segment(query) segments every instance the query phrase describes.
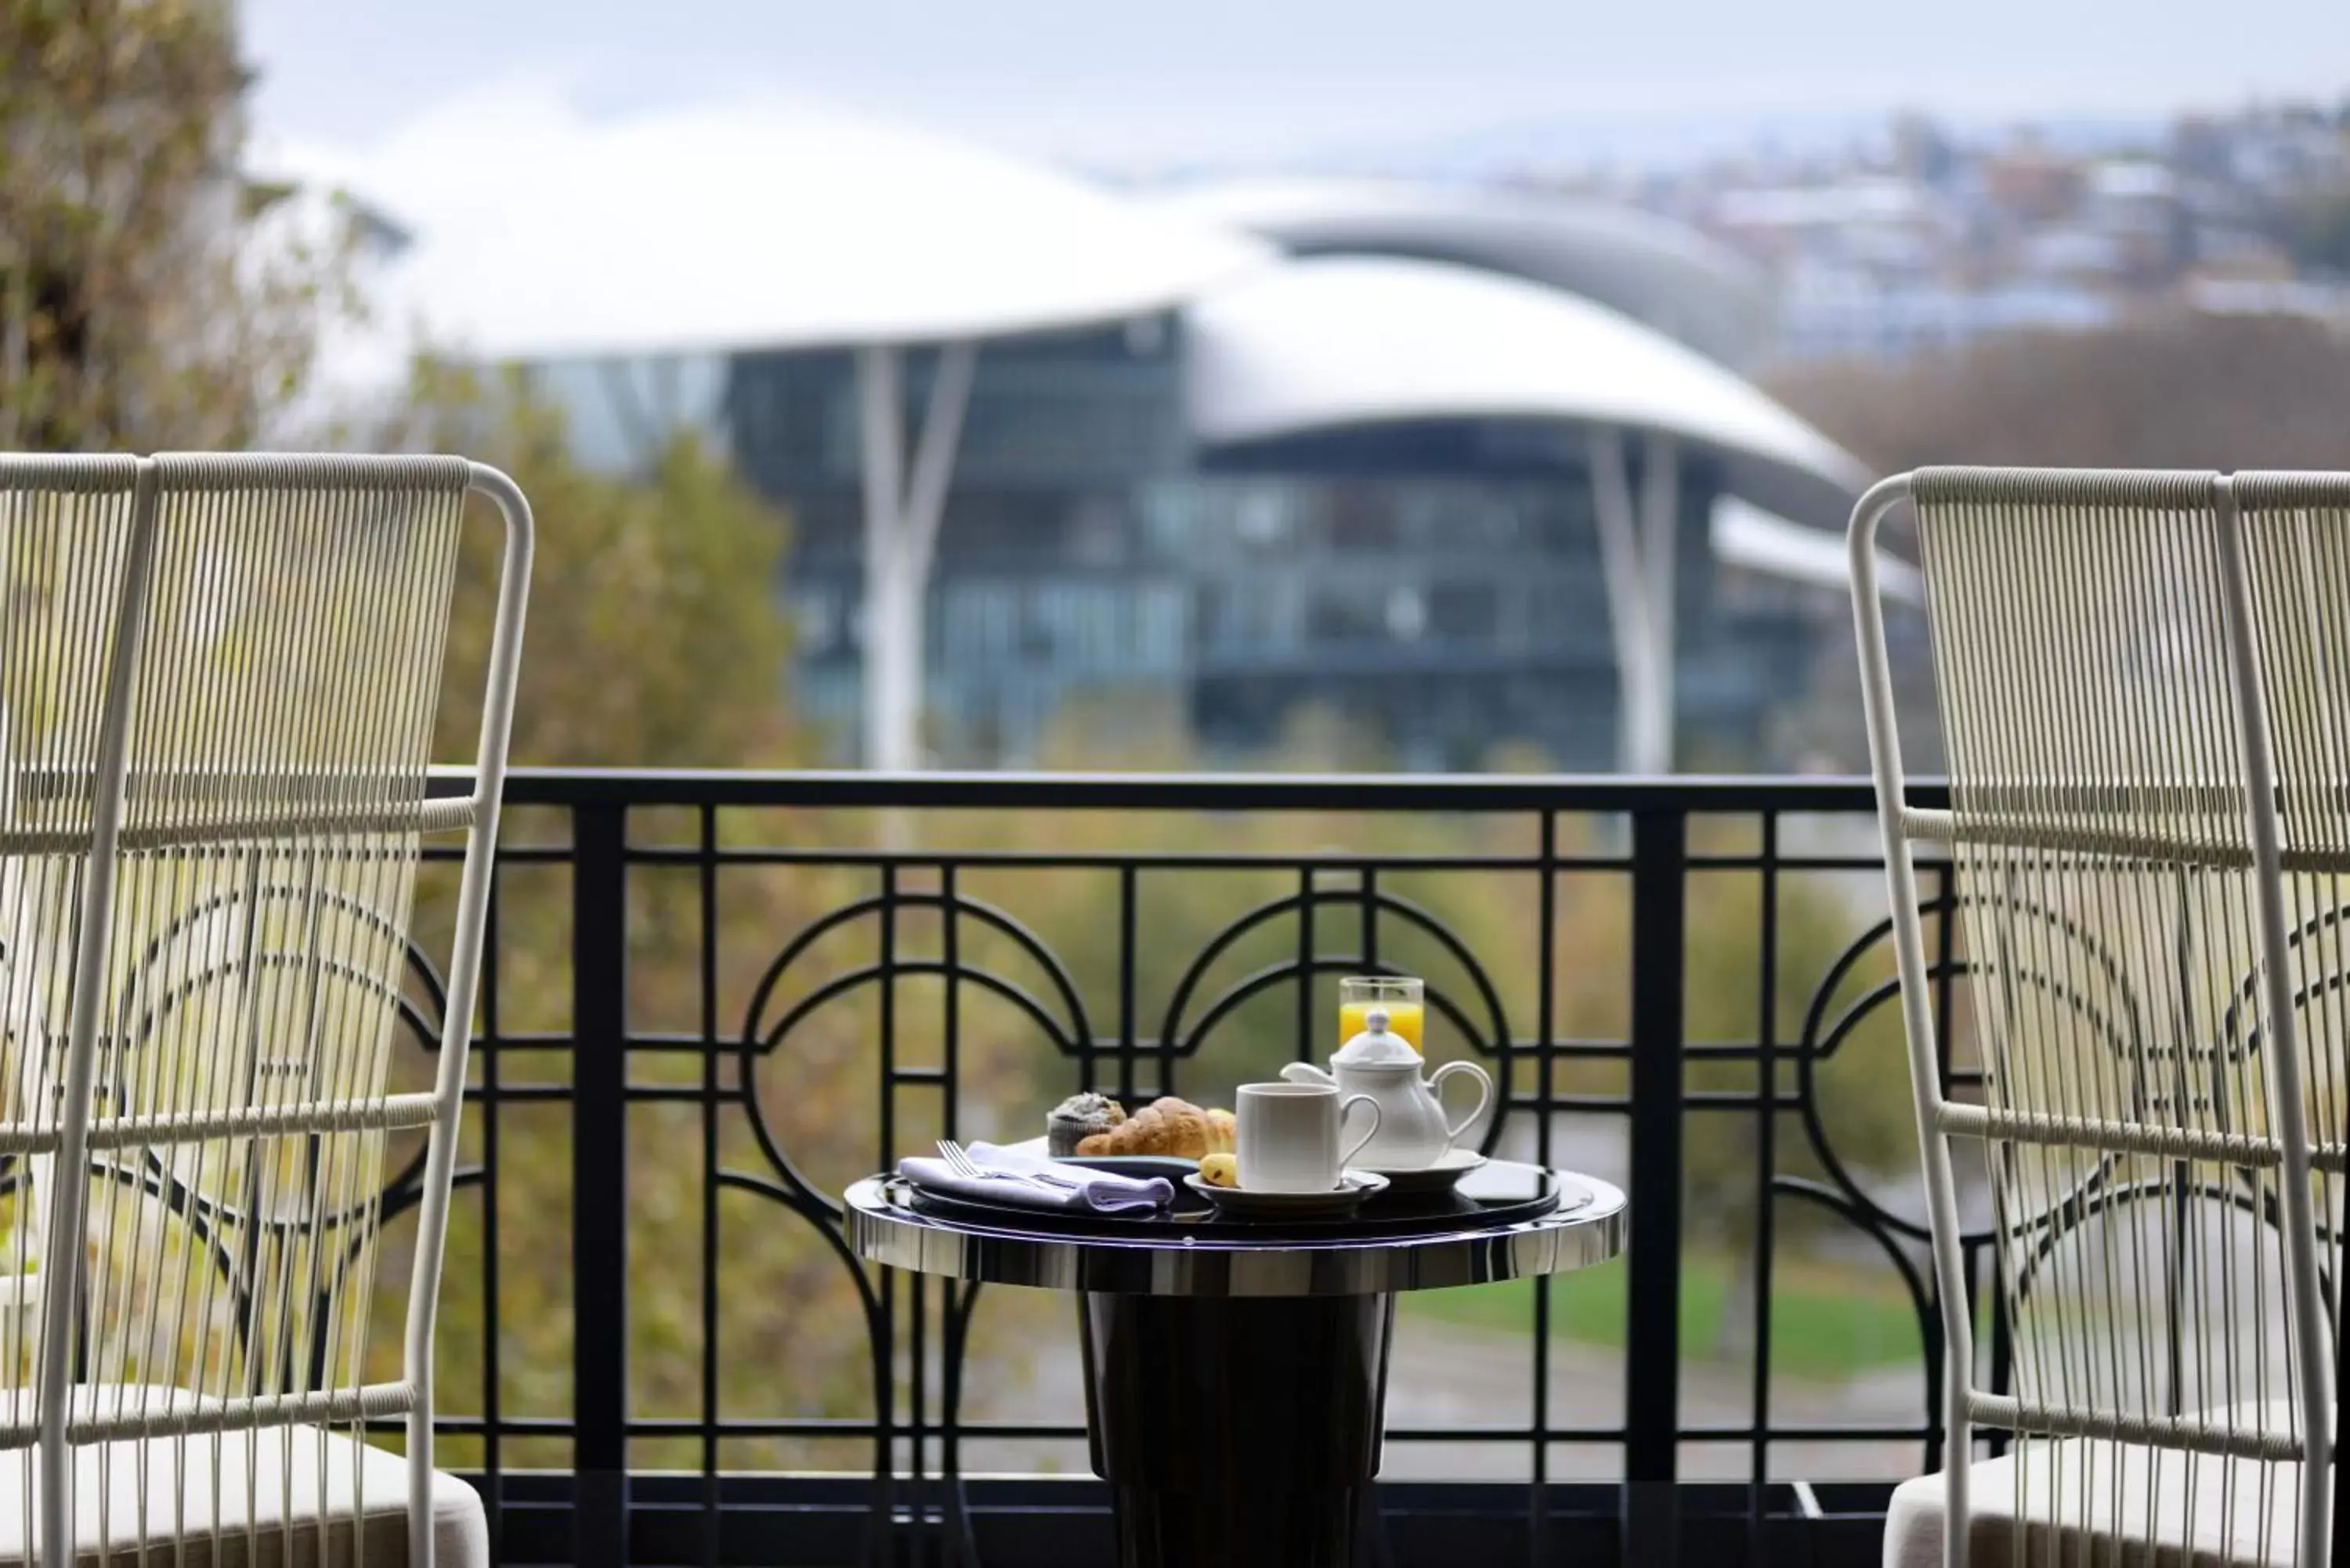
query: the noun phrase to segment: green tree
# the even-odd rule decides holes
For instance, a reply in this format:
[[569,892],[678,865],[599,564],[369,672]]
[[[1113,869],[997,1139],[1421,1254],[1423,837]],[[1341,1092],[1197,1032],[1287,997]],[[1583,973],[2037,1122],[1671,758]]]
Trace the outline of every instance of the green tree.
[[[753,493],[726,461],[683,434],[671,441],[640,476],[591,472],[574,460],[563,418],[517,378],[488,380],[463,368],[429,361],[420,368],[411,404],[385,434],[391,445],[458,452],[506,471],[531,500],[538,539],[513,750],[517,765],[783,766],[796,757],[785,684],[791,630],[778,603],[789,522]],[[501,537],[486,504],[462,563],[440,750],[460,755],[473,744]]]
[[2277,216],[2276,229],[2295,263],[2302,267],[2340,274],[2350,274],[2350,189],[2331,189],[2309,194],[2292,202]]
[[[776,604],[789,523],[751,492],[728,462],[682,437],[638,475],[588,472],[574,459],[563,420],[523,381],[430,361],[420,366],[411,400],[377,443],[462,452],[505,470],[532,501],[538,538],[512,753],[516,765],[788,766],[799,755],[785,679],[791,633]],[[453,1216],[440,1355],[452,1398],[479,1386],[488,1334],[497,1334],[508,1409],[567,1415],[570,1362],[570,1129],[564,1107],[522,1105],[499,1109],[502,1301],[493,1325],[466,1285],[480,1277],[483,1213],[469,1199]],[[863,1324],[839,1272],[803,1224],[776,1210],[730,1195],[723,1200],[726,1355],[770,1358],[791,1376],[730,1384],[729,1398],[775,1397],[798,1415],[860,1408]],[[717,985],[729,1033],[764,961],[800,928],[856,893],[846,877],[820,867],[728,875],[716,882],[718,931],[705,934],[691,879],[632,871],[629,957],[631,1023],[650,1031],[698,1033],[704,938],[721,944]],[[632,1256],[646,1287],[632,1295],[630,1362],[645,1408],[688,1409],[698,1397],[702,1338],[698,1287],[703,1177],[699,1112],[688,1106],[650,1105],[632,1111],[628,1165]],[[870,1012],[861,1002],[818,1016],[794,1036],[789,1070],[761,1071],[754,1092],[789,1147],[827,1168],[831,1148],[869,1139]],[[501,883],[501,1028],[508,1033],[567,1032],[573,937],[566,878],[510,866]],[[461,561],[438,753],[468,756],[474,736],[502,533],[485,504]],[[693,842],[700,825],[691,813],[632,812],[631,843]],[[820,838],[827,826],[726,818],[723,841]],[[741,1114],[726,1113],[719,1162],[738,1171],[765,1168]],[[563,841],[569,825],[515,809],[501,833],[508,846]],[[700,1060],[635,1057],[634,1080],[700,1084]],[[563,1078],[568,1055],[515,1051],[507,1080]],[[454,879],[444,868],[421,907],[446,917]],[[505,1463],[566,1462],[526,1443],[504,1454]],[[380,1291],[379,1314],[387,1324],[400,1303]],[[768,1444],[759,1459],[780,1464],[794,1451]],[[477,1152],[485,1131],[477,1117],[467,1135]],[[733,1415],[778,1413],[729,1404]],[[699,1463],[689,1444],[672,1461]]]
[[341,277],[334,246],[315,254],[282,233],[266,244],[261,199],[240,178],[242,70],[228,0],[0,0],[0,450],[232,448],[247,442],[297,387],[308,365],[319,312]]

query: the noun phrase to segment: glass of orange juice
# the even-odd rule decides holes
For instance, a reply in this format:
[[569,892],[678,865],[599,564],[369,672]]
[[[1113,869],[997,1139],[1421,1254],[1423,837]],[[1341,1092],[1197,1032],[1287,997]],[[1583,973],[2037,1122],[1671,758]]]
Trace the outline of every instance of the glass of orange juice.
[[1367,1028],[1367,1013],[1376,1007],[1388,1013],[1388,1030],[1404,1040],[1423,1055],[1424,984],[1418,977],[1350,976],[1339,980],[1339,1044],[1341,1047]]

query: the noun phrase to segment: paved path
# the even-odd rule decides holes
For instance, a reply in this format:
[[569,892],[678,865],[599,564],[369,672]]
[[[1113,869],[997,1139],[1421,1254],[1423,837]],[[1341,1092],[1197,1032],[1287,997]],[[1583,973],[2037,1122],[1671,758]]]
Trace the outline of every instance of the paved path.
[[[1445,1324],[1399,1323],[1389,1384],[1389,1429],[1528,1421],[1531,1417],[1532,1355],[1526,1337]],[[1922,1410],[1923,1384],[1918,1370],[1895,1368],[1833,1386],[1778,1378],[1773,1388],[1773,1425],[1915,1422]],[[1623,1419],[1624,1364],[1621,1351],[1555,1339],[1550,1357],[1552,1424],[1614,1426]],[[1815,1480],[1902,1479],[1920,1469],[1922,1456],[1908,1445],[1773,1442],[1769,1463],[1774,1475]],[[1523,1450],[1503,1446],[1391,1443],[1382,1474],[1390,1479],[1529,1479],[1529,1461]],[[1684,1426],[1744,1425],[1752,1420],[1750,1375],[1744,1367],[1684,1362],[1681,1374],[1681,1408]],[[1752,1449],[1740,1442],[1683,1446],[1682,1479],[1744,1480],[1751,1476]],[[1553,1479],[1611,1480],[1621,1475],[1621,1449],[1614,1444],[1558,1446],[1550,1459]]]
[[[1521,1335],[1408,1319],[1398,1324],[1388,1404],[1389,1428],[1523,1424],[1531,1419],[1532,1358],[1529,1339]],[[1083,1401],[1074,1311],[1064,1302],[1024,1303],[1016,1327],[1035,1352],[1024,1365],[1008,1334],[971,1367],[969,1415],[973,1418],[1083,1425]],[[1919,1369],[1898,1366],[1836,1386],[1777,1379],[1773,1419],[1778,1426],[1835,1423],[1907,1424],[1920,1419],[1924,1386]],[[1554,1342],[1550,1371],[1553,1423],[1609,1426],[1623,1419],[1623,1352],[1561,1339]],[[1827,1480],[1906,1478],[1922,1469],[1922,1454],[1915,1445],[1774,1441],[1769,1463],[1775,1477]],[[1388,1479],[1523,1480],[1530,1476],[1531,1457],[1523,1443],[1396,1443],[1389,1444],[1382,1473]],[[1685,1362],[1680,1381],[1685,1426],[1740,1426],[1752,1420],[1750,1376],[1743,1367]],[[971,1473],[1087,1472],[1084,1444],[1021,1441],[968,1443],[963,1462]],[[1680,1467],[1685,1480],[1743,1480],[1751,1474],[1751,1450],[1742,1442],[1684,1445]],[[1553,1479],[1609,1480],[1620,1476],[1620,1449],[1611,1443],[1555,1447],[1550,1468]],[[996,1329],[1014,1328],[1009,1314]]]

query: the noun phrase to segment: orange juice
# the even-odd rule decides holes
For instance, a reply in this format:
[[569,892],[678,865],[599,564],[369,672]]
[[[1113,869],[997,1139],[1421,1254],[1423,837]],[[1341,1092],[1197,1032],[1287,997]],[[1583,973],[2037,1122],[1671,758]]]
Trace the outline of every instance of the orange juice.
[[1423,1055],[1423,1005],[1418,1002],[1344,1002],[1339,1012],[1339,1044],[1341,1047],[1367,1029],[1367,1014],[1374,1010],[1385,1011],[1388,1015],[1388,1030],[1404,1040]]

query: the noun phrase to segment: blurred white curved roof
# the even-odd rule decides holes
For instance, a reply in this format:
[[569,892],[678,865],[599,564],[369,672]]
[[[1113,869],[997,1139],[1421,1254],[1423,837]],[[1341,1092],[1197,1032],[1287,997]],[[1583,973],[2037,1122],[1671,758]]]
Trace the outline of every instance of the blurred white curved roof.
[[[1851,583],[1849,549],[1842,534],[1794,523],[1734,494],[1718,495],[1710,514],[1710,540],[1720,562],[1825,588],[1849,591]],[[1883,549],[1877,550],[1878,588],[1886,600],[1919,607],[1925,601],[1920,570]]]
[[1867,470],[1817,431],[1735,373],[1607,308],[1551,288],[1459,265],[1400,258],[1334,256],[1295,260],[1209,292],[1188,308],[1190,416],[1194,432],[1211,446],[1263,440],[1367,423],[1440,419],[1551,418],[1667,432],[1825,486],[1846,498],[1869,482]]
[[928,132],[791,99],[592,120],[555,92],[536,89],[463,99],[428,116],[374,151],[324,160],[325,172],[397,215],[419,242],[390,280],[389,310],[415,319],[436,344],[497,358],[929,341],[988,337],[1109,322],[1167,308],[1273,254],[1258,239],[1138,202],[1046,168]]
[[1463,263],[1569,290],[1606,305],[1727,364],[1749,365],[1767,348],[1776,319],[1768,279],[1747,259],[1686,225],[1629,207],[1592,200],[1505,190],[1372,180],[1259,178],[1178,189],[1159,198],[1166,212],[1257,233],[1297,254],[1380,254]]

